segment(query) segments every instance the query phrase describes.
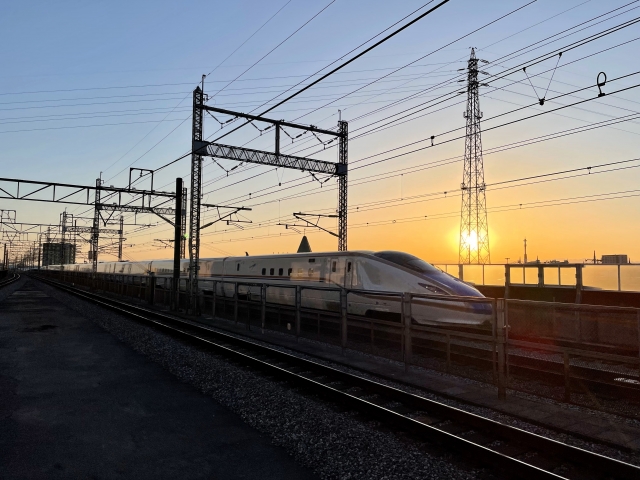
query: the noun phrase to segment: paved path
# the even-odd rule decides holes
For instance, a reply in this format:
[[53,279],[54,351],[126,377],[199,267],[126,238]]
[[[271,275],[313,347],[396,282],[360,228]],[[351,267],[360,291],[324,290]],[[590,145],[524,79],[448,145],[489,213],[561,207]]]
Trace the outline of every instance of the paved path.
[[132,350],[95,324],[37,289],[33,282],[27,280],[22,287],[0,303],[0,478],[134,478],[138,479],[185,478],[261,479],[314,478],[311,473],[298,465],[281,449],[270,444],[268,439],[243,423],[240,418],[193,388],[179,381],[161,367]]

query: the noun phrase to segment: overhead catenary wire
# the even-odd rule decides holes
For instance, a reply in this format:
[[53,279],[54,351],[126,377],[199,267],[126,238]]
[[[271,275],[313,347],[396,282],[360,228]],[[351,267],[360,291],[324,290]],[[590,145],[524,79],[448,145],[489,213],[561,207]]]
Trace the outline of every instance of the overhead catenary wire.
[[[526,120],[550,113],[553,113],[566,108],[599,99],[597,97],[591,97],[591,98],[578,101],[571,104],[561,106],[554,109],[536,113],[532,115],[491,127],[484,130],[485,132],[510,125],[514,123]],[[364,166],[368,166],[393,159],[440,145],[463,138],[465,136],[461,136],[442,141],[432,146],[430,145],[416,149],[386,158],[379,161],[371,162]],[[414,145],[422,142],[429,141],[430,137],[416,141],[356,160],[350,163],[353,164],[360,162]],[[640,83],[631,87],[627,87],[610,93],[611,95],[640,86]],[[634,73],[620,77],[623,78],[640,73],[635,71]],[[351,169],[353,171],[362,168],[363,166],[359,166]],[[628,120],[628,116],[619,117],[624,120]],[[578,90],[583,90],[590,87],[585,87]],[[601,126],[601,121],[597,123]],[[455,128],[453,131],[459,130]]]
[[[559,138],[566,136],[584,132],[614,124],[640,118],[640,114],[633,116],[625,116],[594,123],[579,127],[572,128],[549,134],[535,137],[517,142],[513,142],[485,150],[482,154],[485,156],[516,148]],[[458,156],[432,162],[431,164],[420,166],[415,170],[422,170],[459,162],[462,157]],[[253,200],[269,195],[281,192],[271,192],[260,195],[253,195]],[[293,196],[283,197],[279,200],[287,200],[295,198],[300,198],[300,194]],[[391,172],[385,172],[387,173],[374,175],[388,178]],[[308,183],[310,181],[301,181],[299,184],[292,187],[284,187],[291,188]],[[227,201],[234,201],[242,197],[238,197]],[[320,193],[319,188],[313,193]],[[407,152],[398,156],[401,156],[412,152]],[[351,185],[354,186],[358,184],[352,182]],[[371,177],[366,177],[371,181]],[[302,196],[306,196],[303,192]]]
[[[347,66],[370,51],[382,44],[415,23],[438,9],[451,0],[443,0],[436,5],[386,36],[382,39],[333,69],[289,96],[263,111],[259,116],[263,116],[270,112],[279,106],[294,98],[338,71]],[[217,141],[232,133],[248,123],[246,123],[218,137],[213,141]],[[433,3],[428,1],[427,5]]]
[[[303,24],[294,31],[278,44],[270,50],[241,73],[235,78],[209,97],[207,100],[215,98],[218,94],[226,89],[226,88],[237,80],[272,53],[289,40],[294,36],[307,25],[316,18],[334,3],[337,0],[332,0]],[[292,1],[290,0],[285,6]]]
[[[491,183],[486,185],[487,189],[493,191],[502,189],[526,186],[544,182],[564,180],[584,176],[596,175],[635,168],[639,168],[640,164],[627,166],[630,163],[640,163],[640,158],[634,158],[620,161],[607,162],[569,169],[561,170],[500,181]],[[349,210],[351,214],[364,213],[382,208],[393,208],[433,200],[438,200],[460,196],[456,188],[406,197],[402,203],[403,198],[397,198],[352,205]],[[251,226],[246,229],[254,229],[277,225],[278,217],[261,221],[259,225]],[[312,210],[309,212],[325,212],[331,210]]]
[[[576,43],[578,43],[582,42],[582,46],[583,45],[589,42],[586,41],[590,41],[591,38],[593,38],[593,35],[592,36],[588,37],[577,42],[574,42],[569,45],[574,45],[574,47]],[[571,63],[575,63],[575,61],[579,61],[580,60],[596,54],[601,53],[610,49],[610,48],[609,48],[596,53],[591,55],[587,55],[586,57],[582,57],[581,59],[575,60],[569,63]],[[624,42],[621,44],[619,44],[611,48],[614,48],[618,46],[623,45],[630,42]],[[603,32],[598,32],[598,33],[594,35],[598,36],[598,35],[602,36]],[[606,13],[608,14],[617,10],[619,9],[614,9]],[[590,20],[586,22],[582,22],[581,24],[578,24],[578,26],[593,20],[593,19]],[[624,28],[626,28],[627,24],[630,22],[626,22],[620,25],[626,25]],[[555,36],[557,36],[557,33],[553,35],[546,38],[551,38]],[[610,30],[612,29],[607,29],[609,30],[604,31],[605,34],[607,31],[611,34]],[[619,25],[615,27],[611,27],[614,29],[619,27],[621,26]],[[351,140],[358,138],[359,137],[352,137]],[[595,17],[596,19],[601,17],[603,15],[599,15],[601,16]],[[635,1],[630,3],[635,3],[639,0],[635,0]],[[316,152],[309,154],[312,155],[318,152]],[[455,96],[456,95],[454,91],[453,96]],[[571,28],[575,28],[577,26],[575,26]],[[569,64],[568,62],[568,64],[564,65],[565,66]],[[624,7],[619,7],[622,8]],[[607,14],[602,14],[605,15]],[[566,29],[569,30],[571,29]],[[568,48],[570,47],[565,47]],[[539,56],[538,59],[540,58]],[[416,107],[411,107],[414,108]]]

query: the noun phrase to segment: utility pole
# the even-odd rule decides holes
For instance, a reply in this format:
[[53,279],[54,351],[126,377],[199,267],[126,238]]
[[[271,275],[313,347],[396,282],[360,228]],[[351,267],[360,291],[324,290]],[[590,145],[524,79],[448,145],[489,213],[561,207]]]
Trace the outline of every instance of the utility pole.
[[[347,199],[348,191],[347,193],[348,182],[347,175],[342,175],[338,177],[339,188],[338,191],[339,198],[338,199],[338,251],[347,251],[347,210],[348,204]],[[340,120],[338,123],[338,129],[340,133],[338,149],[338,164],[342,165],[346,172],[348,161],[348,122]]]
[[482,149],[480,121],[482,117],[479,103],[478,60],[475,55],[476,50],[472,49],[467,68],[467,106],[464,115],[466,119],[466,132],[463,180],[461,185],[462,197],[460,228],[459,259],[459,264],[483,264],[490,263],[489,241]]
[[124,231],[123,233],[124,225],[124,218],[121,214],[120,218],[120,222],[118,250],[118,261],[121,262],[123,261],[123,251]]
[[196,152],[196,142],[202,142],[203,136],[203,117],[204,111],[201,107],[204,103],[204,93],[198,86],[193,93],[192,138],[191,193],[191,203],[189,237],[189,256],[190,260],[189,277],[189,295],[190,303],[189,308],[194,315],[198,315],[199,305],[198,284],[199,264],[201,200],[202,180],[201,176],[202,170],[202,156]]
[[527,251],[527,241],[525,237],[524,242],[524,263],[526,264],[528,262]]
[[63,265],[65,264],[65,245],[66,235],[65,235],[67,227],[67,214],[66,209],[62,214],[62,227],[60,249],[60,264]]
[[182,194],[182,208],[181,231],[180,254],[180,258],[186,258],[186,238],[187,219],[186,221],[187,209],[188,189],[185,187],[183,187]]
[[183,227],[182,223],[184,218],[182,209],[183,207],[183,182],[182,178],[176,178],[176,190],[174,232],[174,263],[173,268],[172,291],[171,310],[178,310],[180,305],[179,298],[180,264],[182,254],[183,236]]
[[93,229],[91,235],[91,256],[90,260],[92,261],[92,277],[95,277],[97,272],[99,240],[100,216],[100,211],[99,206],[101,199],[101,192],[100,188],[102,185],[102,181],[99,177],[96,181],[95,197],[94,198],[95,202],[94,208]]

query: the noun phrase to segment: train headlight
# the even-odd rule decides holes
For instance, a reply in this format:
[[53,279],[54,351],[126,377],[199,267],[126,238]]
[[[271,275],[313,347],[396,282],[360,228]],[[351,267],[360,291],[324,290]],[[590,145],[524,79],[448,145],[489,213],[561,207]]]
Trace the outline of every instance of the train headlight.
[[432,293],[438,295],[445,295],[448,293],[447,292],[440,288],[435,286],[423,283],[419,283],[419,285],[426,289],[429,293]]

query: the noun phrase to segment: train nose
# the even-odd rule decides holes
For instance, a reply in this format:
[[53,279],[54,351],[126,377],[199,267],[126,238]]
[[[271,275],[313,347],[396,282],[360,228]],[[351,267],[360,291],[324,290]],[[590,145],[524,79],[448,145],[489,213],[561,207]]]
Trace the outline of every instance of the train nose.
[[470,302],[471,304],[470,306],[474,313],[488,316],[492,316],[493,312],[492,304],[489,302]]

